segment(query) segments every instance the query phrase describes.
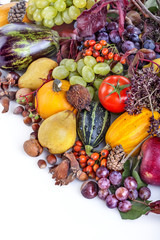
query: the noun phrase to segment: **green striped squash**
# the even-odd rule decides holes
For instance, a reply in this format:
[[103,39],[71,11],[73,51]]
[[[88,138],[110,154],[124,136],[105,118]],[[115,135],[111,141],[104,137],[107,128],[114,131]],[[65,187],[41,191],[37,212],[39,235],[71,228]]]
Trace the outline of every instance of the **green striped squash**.
[[77,127],[78,135],[81,140],[85,146],[86,153],[89,155],[91,154],[91,150],[99,145],[104,139],[107,130],[110,124],[110,113],[106,110],[103,107],[98,101],[92,101],[90,107],[90,111],[84,110],[80,111],[77,116]]

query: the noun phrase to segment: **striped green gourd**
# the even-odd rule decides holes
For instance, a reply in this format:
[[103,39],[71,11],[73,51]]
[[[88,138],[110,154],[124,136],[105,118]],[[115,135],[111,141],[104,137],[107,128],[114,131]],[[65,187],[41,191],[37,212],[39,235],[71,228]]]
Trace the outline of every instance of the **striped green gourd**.
[[41,57],[43,57],[57,53],[59,46],[59,36],[57,32],[45,27],[34,25],[36,24],[18,23],[11,23],[13,24],[8,24],[0,28],[0,68],[8,70],[16,69],[17,70],[21,70],[28,67],[31,62]]
[[103,107],[100,103],[99,101],[92,101],[90,107],[90,111],[84,110],[80,111],[77,116],[77,129],[78,135],[82,142],[85,146],[86,153],[89,155],[91,154],[91,150],[99,145],[104,139],[107,130],[110,124],[110,120],[111,116],[109,112],[105,109]]

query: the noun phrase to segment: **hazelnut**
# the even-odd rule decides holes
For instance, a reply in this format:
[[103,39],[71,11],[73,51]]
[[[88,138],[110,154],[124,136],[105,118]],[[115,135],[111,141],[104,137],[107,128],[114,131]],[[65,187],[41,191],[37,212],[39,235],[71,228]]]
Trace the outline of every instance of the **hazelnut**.
[[23,118],[24,117],[29,116],[30,113],[28,111],[24,110],[22,113]]
[[35,132],[37,132],[39,128],[40,127],[38,123],[33,123],[32,126],[32,130]]
[[[23,105],[27,104],[26,103],[26,98],[29,100],[27,102],[33,102],[33,96],[32,91],[28,88],[23,88],[19,89],[16,93],[16,100],[18,100],[19,104]],[[25,96],[26,96],[26,97],[22,97]]]
[[88,180],[88,176],[84,171],[83,173],[80,169],[77,173],[77,177],[80,181],[84,181]]
[[40,155],[43,151],[43,147],[39,144],[38,140],[34,139],[30,139],[30,140],[25,141],[23,147],[25,152],[30,156],[35,157]]
[[49,154],[46,159],[47,159],[47,162],[52,165],[54,165],[57,161],[57,159],[55,155],[51,154]]
[[40,159],[40,161],[39,159],[37,163],[39,167],[41,169],[42,169],[46,168],[47,164],[46,164],[45,160]]
[[32,132],[30,135],[30,139],[38,139],[38,132]]
[[22,113],[24,110],[25,109],[21,106],[19,106],[15,108],[13,112],[15,114],[22,114]]
[[23,122],[27,125],[31,125],[32,121],[32,120],[29,116],[25,116],[27,117],[24,117]]

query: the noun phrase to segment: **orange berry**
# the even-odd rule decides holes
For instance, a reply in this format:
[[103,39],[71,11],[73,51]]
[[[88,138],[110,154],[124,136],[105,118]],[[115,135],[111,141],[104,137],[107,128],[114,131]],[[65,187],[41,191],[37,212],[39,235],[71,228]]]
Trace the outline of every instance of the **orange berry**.
[[100,63],[104,62],[104,58],[100,56],[99,55],[96,59],[96,60],[98,63],[102,62]]
[[78,139],[75,143],[75,145],[81,146],[82,148],[83,145],[81,141],[79,140]]
[[94,47],[97,51],[98,50],[102,49],[102,45],[99,43],[98,43],[94,45]]
[[95,40],[89,40],[89,46],[93,46],[97,43],[96,42]]
[[86,56],[91,56],[92,55],[92,51],[90,50],[86,50],[85,52]]
[[99,154],[95,152],[96,153],[92,153],[91,155],[91,159],[95,161],[99,159]]
[[89,50],[93,51],[93,46],[89,47],[88,51]]
[[84,43],[85,48],[86,47],[89,47],[89,40],[86,40]]
[[99,167],[99,165],[98,164],[94,164],[93,169],[94,172],[96,172]]
[[111,53],[108,53],[108,59],[112,59],[114,55],[113,52],[109,52]]
[[103,149],[100,154],[102,155],[100,156],[107,157],[109,153],[110,152],[106,149]]
[[87,162],[87,165],[93,166],[95,163],[95,161],[91,159],[90,158]]
[[85,163],[80,163],[80,166],[82,169],[86,167],[88,165]]
[[107,165],[107,159],[105,158],[103,158],[100,163],[100,165],[106,167]]
[[80,157],[79,155],[79,162],[82,163],[86,162],[87,160],[87,159],[85,155],[81,155]]
[[108,44],[107,43],[105,40],[101,40],[100,43],[103,47],[104,46]]
[[121,56],[120,58],[120,63],[125,64],[126,63],[126,59],[123,59],[123,61]]
[[102,50],[102,54],[105,55],[109,54],[108,53],[108,48],[103,48]]
[[96,176],[95,180],[98,181],[100,179]]
[[86,154],[85,150],[82,150],[78,153],[81,155],[86,155]]
[[78,157],[76,156],[78,156],[78,152],[73,152],[74,156]]
[[73,148],[73,149],[75,152],[79,152],[81,150],[81,146],[75,145]]
[[86,167],[85,167],[81,170],[84,172],[86,172]]
[[120,60],[120,56],[118,54],[114,54],[113,58],[115,62],[116,61],[119,61]]
[[92,168],[91,166],[87,166],[86,168],[86,172],[89,173],[91,173],[93,169]]
[[89,177],[93,179],[95,179],[96,176],[95,171],[94,173],[93,171],[89,173],[88,176]]
[[95,58],[99,56],[100,56],[100,52],[96,50],[94,50],[93,53],[93,57],[95,57]]

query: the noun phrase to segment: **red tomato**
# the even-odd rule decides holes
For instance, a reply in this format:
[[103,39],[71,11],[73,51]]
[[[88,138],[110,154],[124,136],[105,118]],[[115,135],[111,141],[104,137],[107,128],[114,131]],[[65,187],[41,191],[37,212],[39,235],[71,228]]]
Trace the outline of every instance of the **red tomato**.
[[126,91],[129,90],[130,86],[130,80],[123,76],[117,75],[113,75],[108,77],[101,83],[98,94],[99,99],[104,108],[111,112],[116,113],[120,113],[125,111],[124,106],[125,108],[125,102],[127,98],[127,94]]

